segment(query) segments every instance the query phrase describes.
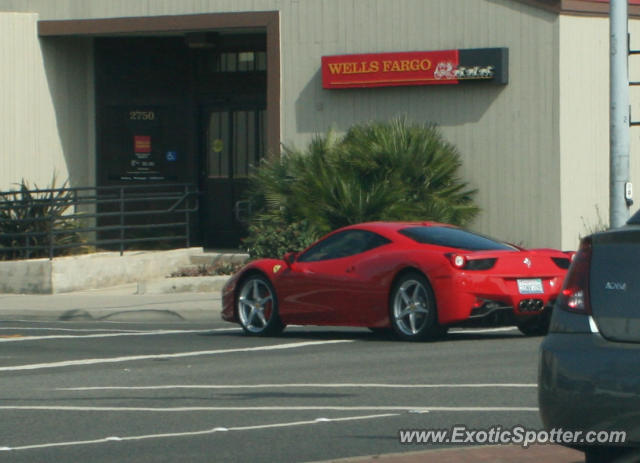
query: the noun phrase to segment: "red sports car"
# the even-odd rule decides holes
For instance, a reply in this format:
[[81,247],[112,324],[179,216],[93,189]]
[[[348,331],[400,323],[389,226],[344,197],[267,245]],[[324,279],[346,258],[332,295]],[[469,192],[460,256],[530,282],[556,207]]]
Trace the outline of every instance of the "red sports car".
[[431,222],[374,222],[349,226],[332,232],[300,253],[288,253],[281,259],[262,259],[251,262],[229,280],[222,291],[223,320],[239,323],[248,335],[273,335],[281,332],[287,324],[350,326],[368,327],[374,331],[392,329],[403,340],[421,340],[443,336],[449,326],[482,322],[486,324],[515,324],[527,335],[544,334],[547,330],[551,307],[561,287],[573,253],[549,249],[527,250],[449,225]]

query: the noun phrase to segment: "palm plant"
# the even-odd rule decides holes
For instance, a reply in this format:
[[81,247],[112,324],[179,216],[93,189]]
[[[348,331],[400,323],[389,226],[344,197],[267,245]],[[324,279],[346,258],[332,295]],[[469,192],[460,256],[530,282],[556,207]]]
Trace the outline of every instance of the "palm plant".
[[383,214],[389,219],[400,219],[431,220],[461,225],[469,223],[480,211],[473,201],[476,190],[472,189],[456,174],[461,165],[460,156],[455,146],[446,141],[435,125],[410,125],[405,118],[397,118],[388,123],[373,123],[352,127],[342,140],[345,168],[351,168],[351,175],[359,178],[370,188],[381,182],[389,182],[397,192],[402,190],[405,206]]
[[280,225],[305,222],[315,236],[342,226],[371,220],[430,220],[465,225],[475,217],[479,210],[472,200],[475,192],[456,174],[462,163],[456,147],[446,141],[434,125],[410,124],[402,118],[387,123],[372,123],[354,126],[340,139],[331,132],[314,137],[305,151],[286,146],[282,157],[266,160],[253,172],[251,179],[253,204],[259,212],[253,219],[253,224],[274,221]]

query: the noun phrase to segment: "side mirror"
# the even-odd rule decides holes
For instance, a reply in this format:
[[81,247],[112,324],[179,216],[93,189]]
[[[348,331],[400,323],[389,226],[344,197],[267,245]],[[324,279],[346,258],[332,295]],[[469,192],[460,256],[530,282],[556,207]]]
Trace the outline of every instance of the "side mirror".
[[298,252],[287,252],[283,257],[283,259],[288,266],[291,266],[295,261],[299,254]]

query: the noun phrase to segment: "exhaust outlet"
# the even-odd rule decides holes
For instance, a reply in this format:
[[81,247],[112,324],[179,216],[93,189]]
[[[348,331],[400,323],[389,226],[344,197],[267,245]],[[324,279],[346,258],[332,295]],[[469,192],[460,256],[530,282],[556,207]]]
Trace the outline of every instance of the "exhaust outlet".
[[543,300],[539,299],[525,299],[520,301],[518,307],[521,312],[538,312],[542,310],[544,306]]

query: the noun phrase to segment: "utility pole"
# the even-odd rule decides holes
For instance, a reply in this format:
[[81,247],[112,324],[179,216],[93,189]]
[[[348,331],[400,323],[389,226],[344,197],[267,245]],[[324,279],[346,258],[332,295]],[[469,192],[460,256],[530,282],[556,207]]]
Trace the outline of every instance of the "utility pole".
[[627,0],[610,0],[610,145],[610,228],[617,228],[625,224],[629,217],[629,206],[631,202],[631,185],[629,181],[630,121],[628,61],[629,51],[628,26],[628,7]]

